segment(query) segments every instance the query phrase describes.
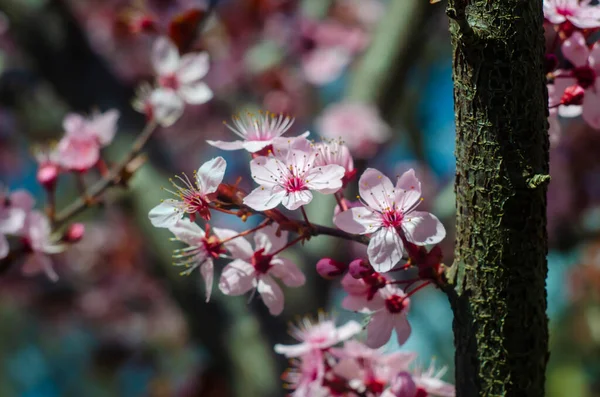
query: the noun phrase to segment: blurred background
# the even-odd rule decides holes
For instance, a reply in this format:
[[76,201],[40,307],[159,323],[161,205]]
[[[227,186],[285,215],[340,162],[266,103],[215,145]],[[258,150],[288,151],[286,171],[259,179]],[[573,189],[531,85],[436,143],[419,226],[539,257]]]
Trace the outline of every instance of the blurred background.
[[[53,284],[45,276],[23,277],[16,262],[0,276],[0,397],[134,396],[284,396],[280,377],[288,362],[271,350],[274,343],[290,343],[288,324],[322,309],[338,316],[342,322],[353,317],[338,306],[343,295],[338,282],[323,281],[314,270],[315,262],[324,255],[347,261],[365,252],[363,247],[327,238],[313,239],[303,250],[285,252],[302,266],[309,280],[303,288],[287,289],[285,313],[273,318],[259,300],[215,294],[207,305],[198,271],[184,277],[171,264],[171,252],[180,245],[169,240],[169,232],[151,227],[146,214],[165,195],[160,189],[172,174],[191,171],[219,153],[228,160],[227,183],[242,175],[241,187],[249,190],[248,158],[238,152],[223,152],[207,145],[204,140],[231,140],[231,133],[221,124],[237,112],[265,110],[297,118],[290,135],[310,130],[312,137],[342,135],[354,153],[358,170],[371,165],[392,176],[413,167],[424,185],[424,206],[442,220],[450,234],[442,244],[445,264],[452,264],[454,201],[454,133],[451,71],[452,53],[443,2],[432,5],[425,0],[0,0],[0,176],[3,186],[32,190],[41,209],[44,205],[44,192],[37,182],[34,148],[60,138],[65,113],[117,108],[121,113],[118,136],[104,154],[109,163],[119,160],[144,125],[144,118],[130,107],[138,84],[154,79],[149,54],[156,36],[167,33],[183,51],[204,50],[211,55],[211,69],[206,79],[216,98],[204,105],[186,107],[185,116],[172,127],[159,130],[146,149],[148,161],[132,179],[130,189],[110,190],[99,208],[90,209],[77,219],[87,226],[83,240],[52,260],[61,279]],[[563,124],[563,136],[552,145],[548,219],[550,241],[548,290],[551,350],[547,396],[600,396],[600,156],[600,135],[578,119]],[[445,379],[452,382],[453,365],[452,316],[444,296],[431,287],[417,294],[411,307],[412,336],[402,349],[417,351],[423,366],[435,359],[438,366],[450,366]],[[312,221],[330,226],[334,203],[332,198],[317,197],[307,210]],[[58,192],[59,209],[77,197],[76,182],[68,176],[61,177]],[[233,217],[215,216],[213,225],[241,230],[246,226]],[[92,172],[85,176],[90,183],[99,177]]]

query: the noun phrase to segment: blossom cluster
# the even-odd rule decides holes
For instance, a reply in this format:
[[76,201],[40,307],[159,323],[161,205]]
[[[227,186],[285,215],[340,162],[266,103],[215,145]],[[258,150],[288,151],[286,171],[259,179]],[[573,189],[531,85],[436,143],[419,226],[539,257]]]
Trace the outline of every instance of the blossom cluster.
[[[581,116],[588,125],[595,129],[600,129],[600,60],[600,44],[595,33],[600,29],[600,5],[592,4],[592,0],[544,0],[544,15],[547,22],[554,30],[553,44],[546,55],[546,71],[548,80],[549,106],[550,111],[549,120],[549,130],[551,142],[556,143],[560,136],[560,129],[559,117],[570,118]],[[559,49],[562,57],[556,55]]]

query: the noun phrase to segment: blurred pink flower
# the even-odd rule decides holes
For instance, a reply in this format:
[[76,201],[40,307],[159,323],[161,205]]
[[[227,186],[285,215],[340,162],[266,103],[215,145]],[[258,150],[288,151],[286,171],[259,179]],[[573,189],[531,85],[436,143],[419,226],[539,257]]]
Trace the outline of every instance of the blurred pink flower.
[[376,169],[369,168],[362,175],[359,182],[360,199],[364,202],[364,207],[356,207],[340,213],[334,219],[335,225],[344,231],[355,234],[373,234],[369,242],[368,251],[370,263],[377,272],[386,272],[391,270],[402,258],[405,253],[402,237],[415,245],[438,244],[446,235],[445,229],[441,222],[432,214],[415,210],[421,201],[421,186],[412,169],[406,172],[397,179],[396,187],[392,184],[391,180]]
[[543,5],[544,17],[550,22],[554,24],[561,24],[565,22],[570,22],[575,26],[581,29],[600,28],[600,8],[591,4],[592,0],[544,0]]
[[453,397],[456,395],[455,386],[441,380],[441,378],[446,372],[447,368],[443,367],[438,371],[436,373],[435,364],[432,360],[427,370],[416,369],[412,375],[418,390],[421,390],[426,396]]
[[0,185],[0,259],[5,258],[9,252],[9,243],[5,236],[18,234],[24,227],[28,212],[33,208],[34,202],[30,194],[24,190],[17,190],[10,194]]
[[336,164],[343,167],[345,170],[345,174],[343,180],[344,187],[354,176],[356,172],[354,165],[353,159],[348,148],[341,139],[332,139],[327,141],[321,142],[314,144],[314,148],[319,154],[316,159],[316,165],[323,166],[332,164]]
[[253,249],[248,241],[244,237],[235,238],[225,243],[225,247],[230,251],[234,260],[224,268],[220,278],[219,287],[224,294],[236,296],[243,294],[255,288],[272,315],[278,315],[283,311],[284,303],[284,296],[282,290],[272,277],[276,277],[289,287],[299,287],[305,283],[305,276],[292,261],[277,255],[287,245],[288,233],[283,231],[277,236],[278,225],[274,224],[257,231],[254,236],[255,248]]
[[393,285],[388,284],[379,291],[383,299],[375,301],[380,304],[371,318],[367,327],[367,339],[366,343],[368,347],[377,348],[383,346],[388,342],[394,329],[396,330],[397,340],[400,345],[404,344],[410,335],[411,331],[410,325],[407,319],[407,315],[410,305],[410,300],[406,294],[399,288]]
[[53,268],[51,260],[47,254],[54,254],[62,252],[66,249],[65,245],[58,242],[51,237],[52,231],[49,220],[42,212],[34,210],[28,213],[23,227],[19,233],[26,245],[29,251],[22,269],[23,273],[29,275],[45,272],[48,278],[53,281],[58,281],[58,276]]
[[311,202],[313,197],[312,190],[325,194],[332,194],[341,188],[345,171],[343,167],[334,164],[323,166],[318,166],[315,161],[318,154],[312,147],[311,143],[302,136],[290,143],[289,148],[274,149],[275,157],[258,157],[251,161],[250,165],[252,178],[260,185],[244,198],[244,203],[257,211],[262,211],[274,208],[281,203],[289,210],[294,210]]
[[329,348],[352,337],[362,331],[362,327],[357,321],[348,321],[344,326],[336,327],[333,319],[327,319],[321,316],[316,323],[311,322],[308,318],[304,318],[298,327],[293,327],[291,331],[292,336],[302,343],[294,345],[285,345],[277,344],[274,348],[277,353],[283,354],[287,357],[298,357],[308,354],[313,351],[317,351]]
[[94,113],[91,117],[87,118],[77,114],[68,114],[63,121],[63,127],[66,133],[59,142],[57,147],[58,157],[61,166],[68,170],[74,171],[83,172],[91,168],[97,163],[100,158],[100,148],[109,145],[112,141],[117,130],[117,121],[120,113],[116,110],[110,110],[104,113]]
[[152,64],[157,75],[157,84],[164,89],[170,90],[175,93],[185,102],[191,104],[202,104],[208,101],[214,96],[210,89],[201,79],[205,77],[209,69],[209,58],[207,52],[186,54],[180,57],[179,52],[175,44],[165,37],[159,37],[154,44],[152,54]]
[[248,112],[232,117],[233,127],[225,122],[225,126],[243,140],[228,142],[207,140],[207,143],[223,150],[235,150],[244,149],[251,153],[256,153],[272,145],[274,141],[286,132],[292,125],[295,119],[282,115],[278,115],[268,112],[262,112],[258,115]]
[[164,127],[168,127],[174,124],[183,114],[185,105],[182,99],[172,90],[159,88],[153,89],[149,84],[144,84],[137,90],[137,94],[132,105],[138,111],[145,114],[147,120],[150,121],[154,120],[160,125]]
[[368,158],[373,156],[376,152],[379,146],[389,140],[391,136],[390,129],[383,121],[374,107],[366,104],[344,102],[331,105],[327,107],[320,117],[316,120],[318,130],[321,136],[330,139],[341,139],[348,147],[353,155],[358,158]]
[[378,273],[366,276],[358,280],[349,273],[344,276],[341,283],[344,290],[347,294],[342,301],[342,307],[347,310],[364,313],[370,313],[381,307],[381,303],[383,299],[382,295],[378,291],[385,286],[388,280],[385,276]]
[[217,190],[219,185],[222,181],[226,170],[226,161],[221,157],[216,157],[202,165],[195,174],[194,182],[190,181],[187,176],[182,177],[177,174],[176,178],[183,183],[183,187],[171,181],[176,191],[165,190],[180,198],[181,200],[168,199],[163,201],[149,212],[149,218],[154,227],[165,228],[174,226],[177,222],[181,220],[185,214],[189,214],[192,221],[194,221],[197,213],[205,220],[210,220],[210,211],[207,205],[213,200],[212,196]]

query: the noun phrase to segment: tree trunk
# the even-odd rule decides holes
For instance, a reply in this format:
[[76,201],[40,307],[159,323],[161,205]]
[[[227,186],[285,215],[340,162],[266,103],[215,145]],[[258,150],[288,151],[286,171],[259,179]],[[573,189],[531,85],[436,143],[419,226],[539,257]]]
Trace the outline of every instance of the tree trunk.
[[456,349],[456,378],[457,396],[515,396],[540,397],[544,395],[545,371],[548,353],[545,280],[547,272],[546,196],[548,177],[547,96],[543,66],[544,49],[542,0],[449,0],[448,10],[454,53],[453,73],[455,102],[457,171],[455,184],[457,205],[455,263],[449,274],[452,285],[448,292],[455,317],[453,325]]

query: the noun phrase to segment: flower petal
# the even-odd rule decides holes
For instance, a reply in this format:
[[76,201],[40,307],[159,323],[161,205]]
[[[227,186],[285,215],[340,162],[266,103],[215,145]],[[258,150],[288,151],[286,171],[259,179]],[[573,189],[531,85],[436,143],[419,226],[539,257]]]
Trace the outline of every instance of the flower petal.
[[180,59],[177,47],[166,37],[159,37],[154,43],[151,57],[153,68],[157,74],[162,75],[174,73],[179,65]]
[[373,233],[382,226],[382,220],[380,214],[365,207],[354,207],[340,213],[335,216],[333,221],[336,226],[342,230],[354,234],[360,234]]
[[410,209],[413,209],[420,200],[421,196],[421,182],[416,178],[414,170],[410,169],[398,178],[396,185],[395,200],[396,205],[401,211],[405,212]]
[[205,284],[206,302],[209,302],[213,286],[214,274],[214,264],[213,259],[209,258],[200,266],[200,272]]
[[304,177],[307,181],[306,185],[309,189],[317,191],[324,194],[332,194],[339,190],[342,186],[342,179],[345,174],[345,170],[342,166],[334,164],[322,166],[312,168]]
[[239,150],[244,148],[243,145],[243,141],[234,141],[230,142],[222,141],[217,141],[207,140],[206,142],[210,145],[216,147],[220,149],[229,151],[234,150]]
[[251,153],[254,153],[259,151],[272,144],[272,140],[264,141],[257,141],[250,140],[242,142],[242,147],[246,150]]
[[299,287],[305,284],[306,280],[305,276],[295,263],[290,260],[286,258],[274,257],[271,262],[272,267],[269,271],[269,275],[279,278],[286,286],[291,287]]
[[371,208],[382,211],[391,207],[395,199],[395,190],[393,185],[389,178],[376,169],[368,168],[362,175],[359,181],[359,192],[361,197],[366,203]]
[[383,310],[373,314],[367,327],[367,335],[366,346],[373,348],[378,348],[386,344],[391,337],[392,331],[394,327],[394,321],[393,316],[389,315],[390,314]]
[[289,232],[281,230],[279,234],[277,234],[279,227],[277,224],[272,224],[268,226],[257,231],[254,235],[254,239],[256,250],[263,249],[265,250],[265,254],[269,254],[277,251],[281,249],[288,243],[288,238]]
[[120,111],[113,109],[103,113],[94,115],[89,121],[87,126],[90,130],[97,138],[101,145],[105,146],[111,143],[117,131],[117,122],[120,116]]
[[284,182],[282,179],[287,172],[287,167],[283,162],[276,158],[260,156],[252,160],[250,164],[251,175],[255,182],[265,187],[272,187],[280,185]]
[[373,234],[369,243],[367,251],[372,267],[378,272],[386,272],[391,270],[401,259],[404,252],[404,247],[401,239],[396,230],[392,228],[382,227],[380,230]]
[[588,59],[590,52],[585,39],[581,32],[575,31],[569,38],[565,39],[561,47],[563,54],[573,65],[577,67],[584,66],[588,64]]
[[0,259],[1,259],[5,258],[8,254],[10,249],[8,241],[4,235],[0,234]]
[[590,89],[586,90],[585,96],[582,108],[582,117],[592,128],[596,129],[600,129],[600,80],[596,85],[596,90]]
[[183,218],[183,211],[180,210],[181,202],[173,199],[166,199],[157,206],[150,210],[148,217],[154,227],[161,228],[169,228],[175,226],[176,223]]
[[278,205],[282,202],[286,194],[285,190],[278,186],[270,188],[268,187],[260,186],[254,190],[243,199],[243,203],[257,211],[263,211],[275,208]]
[[410,242],[417,245],[436,244],[445,238],[446,232],[442,223],[433,215],[427,212],[414,211],[406,215],[406,217],[402,223],[402,230],[404,231],[406,239]]
[[193,222],[186,218],[182,218],[184,219],[179,220],[175,225],[168,228],[178,239],[189,245],[193,246],[198,245],[201,240],[205,238],[205,232],[201,229],[199,225]]
[[58,281],[59,278],[53,267],[51,259],[46,255],[42,253],[36,252],[27,256],[27,259],[26,259],[22,269],[23,274],[30,275],[34,275],[39,273],[44,272],[49,279],[54,282]]
[[[249,260],[252,256],[254,252],[252,248],[250,243],[243,237],[237,237],[225,243],[225,247],[231,254],[234,259],[240,259]],[[229,239],[239,234],[240,233],[234,230],[217,228],[212,228],[215,235],[221,240]]]
[[283,310],[284,304],[284,298],[283,293],[281,289],[277,283],[269,276],[265,275],[260,278],[258,282],[257,289],[258,293],[260,294],[263,301],[269,310],[270,314],[276,316],[280,314]]
[[226,265],[222,272],[219,283],[219,288],[224,294],[234,296],[240,295],[246,293],[254,287],[255,277],[255,271],[251,264],[240,259],[237,259]]
[[205,195],[215,192],[222,181],[223,180],[227,164],[223,157],[219,156],[208,161],[201,166],[197,172],[196,179],[200,192]]
[[308,190],[299,190],[301,191],[291,192],[287,193],[282,199],[282,203],[287,209],[291,210],[295,210],[304,205],[308,204],[312,201],[313,197],[312,193]]
[[338,343],[349,339],[362,331],[362,326],[358,322],[351,320],[336,329],[337,339]]
[[149,102],[152,107],[152,116],[158,124],[164,127],[168,127],[174,124],[181,116],[183,114],[185,105],[183,101],[173,90],[158,88],[153,91],[149,98]]
[[206,83],[199,81],[182,85],[177,91],[177,92],[185,102],[190,104],[197,105],[205,103],[212,99],[213,93]]
[[411,327],[409,323],[405,314],[401,313],[399,314],[394,314],[395,319],[394,320],[394,327],[396,331],[398,344],[403,345],[408,339],[411,333]]
[[182,56],[176,74],[181,83],[186,84],[196,81],[206,76],[209,69],[209,55],[205,51],[200,53],[190,53]]

